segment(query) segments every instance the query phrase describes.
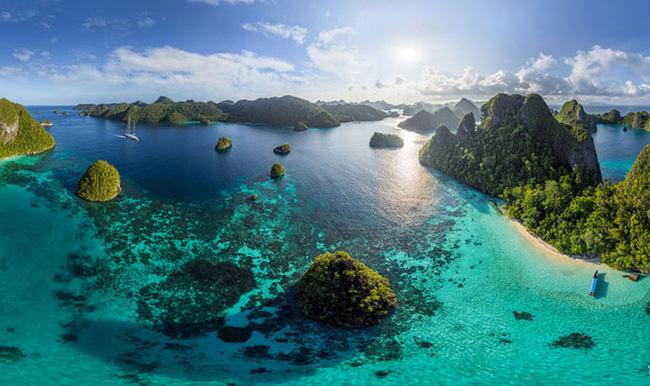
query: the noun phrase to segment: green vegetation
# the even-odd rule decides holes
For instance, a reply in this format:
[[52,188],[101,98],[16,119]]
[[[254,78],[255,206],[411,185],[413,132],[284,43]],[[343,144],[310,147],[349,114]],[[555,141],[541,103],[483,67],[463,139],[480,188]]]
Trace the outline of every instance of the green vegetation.
[[601,181],[600,171],[593,140],[584,129],[572,128],[557,122],[546,104],[539,95],[533,94],[527,96],[499,94],[482,106],[483,120],[479,129],[457,136],[451,133],[447,127],[441,127],[419,152],[420,162],[437,169],[493,196],[500,196],[506,189],[530,183],[541,183],[550,179],[556,179],[563,175],[570,174],[584,187]]
[[589,256],[599,255],[604,263],[618,269],[650,272],[650,145],[642,151],[625,180],[615,185],[601,182],[600,170],[592,138],[581,125],[570,126],[557,122],[540,96],[533,94],[526,97],[500,94],[488,101],[482,108],[483,120],[478,130],[456,136],[443,126],[420,151],[420,161],[489,194],[505,198],[508,215],[520,221],[533,233],[550,243],[564,254]]
[[126,121],[129,119],[136,122],[144,122],[154,124],[161,123],[180,124],[189,121],[198,121],[203,122],[220,121],[225,119],[225,115],[217,106],[214,102],[197,102],[190,100],[183,102],[175,102],[166,97],[160,97],[156,102],[149,104],[138,101],[130,104],[128,103],[104,104],[96,105],[79,105],[75,108],[86,107],[89,111],[89,115],[93,117],[113,120]]
[[272,166],[270,174],[271,178],[279,178],[284,176],[285,174],[285,169],[283,165],[279,163],[274,163]]
[[290,144],[286,143],[284,144],[283,144],[274,148],[273,151],[276,154],[285,155],[290,153],[291,152],[291,148]]
[[377,148],[398,148],[403,147],[404,143],[401,137],[393,134],[386,134],[375,132],[371,138],[369,143],[370,147]]
[[597,128],[596,123],[593,117],[585,113],[583,106],[574,99],[564,103],[560,112],[555,117],[560,122],[576,128],[583,129],[589,132],[596,132]]
[[55,140],[38,122],[34,120],[27,110],[23,106],[13,103],[4,98],[0,100],[0,159],[20,155],[29,155],[41,153],[51,149],[55,146]]
[[388,117],[388,114],[383,111],[379,110],[367,105],[362,104],[342,103],[343,104],[325,105],[321,106],[331,114],[340,122],[365,121],[378,121]]
[[310,127],[325,128],[338,126],[341,124],[326,111],[319,106],[306,100],[290,96],[282,96],[284,97],[260,98],[253,101],[247,100],[241,100],[235,103],[228,101],[219,103],[218,107],[228,114],[228,121],[233,122],[246,122],[267,124],[277,126],[293,126],[299,122],[303,122]]
[[444,107],[432,113],[422,110],[411,117],[399,123],[398,127],[409,130],[419,132],[433,131],[434,130],[441,126],[453,127],[457,127],[460,121],[457,115],[450,109],[446,107]]
[[564,253],[575,255],[600,255],[603,262],[617,269],[650,272],[650,145],[647,145],[638,157],[624,181],[613,185],[606,183],[582,189],[566,176],[540,184],[534,184],[513,188],[504,195],[508,203],[507,208],[509,215],[518,219],[534,233],[546,240]]
[[231,138],[227,137],[220,137],[217,142],[215,146],[215,150],[222,152],[229,150],[232,146],[232,142]]
[[77,195],[84,200],[95,202],[106,202],[115,198],[121,191],[121,183],[120,174],[114,166],[103,160],[98,160],[89,166],[79,182],[77,190]]
[[301,121],[300,121],[296,123],[293,128],[294,131],[304,131],[308,129],[309,128],[307,124]]
[[596,123],[613,124],[618,124],[622,122],[622,118],[619,110],[613,109],[608,112],[604,114],[593,114],[592,117]]
[[631,128],[644,128],[650,131],[650,113],[643,111],[638,112],[632,112],[627,114],[623,119],[623,124],[624,124]]
[[340,326],[360,328],[376,324],[396,306],[397,299],[387,279],[361,262],[353,258],[346,252],[338,251],[334,253],[325,253],[316,257],[310,267],[300,279],[299,288],[299,296],[304,314],[310,318]]

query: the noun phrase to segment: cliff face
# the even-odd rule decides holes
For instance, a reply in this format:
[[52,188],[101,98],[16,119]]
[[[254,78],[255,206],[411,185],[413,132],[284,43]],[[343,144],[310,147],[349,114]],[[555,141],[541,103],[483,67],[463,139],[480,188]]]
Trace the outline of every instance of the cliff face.
[[597,129],[595,120],[585,112],[583,106],[575,100],[571,100],[564,104],[560,112],[556,115],[556,119],[560,122],[573,127],[581,128],[589,132],[596,132]]
[[4,99],[0,101],[0,143],[5,144],[5,145],[14,140],[18,132],[19,124],[19,118],[13,105],[8,100]]
[[454,135],[447,131],[438,130],[437,134],[420,150],[420,161],[424,164],[438,169],[472,186],[489,194],[498,195],[508,188],[534,181],[541,182],[574,171],[579,173],[585,184],[593,184],[601,181],[600,169],[593,140],[584,129],[564,125],[557,121],[540,95],[532,94],[528,96],[499,94],[487,102],[482,108],[483,119],[479,128],[475,131],[459,130],[459,135]]
[[468,135],[474,133],[476,125],[474,114],[470,112],[465,114],[458,126],[456,133],[459,139],[462,139]]
[[28,155],[41,153],[47,151],[55,146],[54,138],[35,121],[23,106],[13,103],[4,98],[0,100],[0,159],[2,158],[20,155]]

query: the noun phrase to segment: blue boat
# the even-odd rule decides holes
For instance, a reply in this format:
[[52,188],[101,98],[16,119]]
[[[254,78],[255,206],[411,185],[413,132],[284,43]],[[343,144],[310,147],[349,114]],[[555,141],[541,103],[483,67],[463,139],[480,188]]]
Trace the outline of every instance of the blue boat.
[[598,283],[598,279],[599,275],[597,270],[594,274],[589,292],[589,296],[595,296],[597,288]]

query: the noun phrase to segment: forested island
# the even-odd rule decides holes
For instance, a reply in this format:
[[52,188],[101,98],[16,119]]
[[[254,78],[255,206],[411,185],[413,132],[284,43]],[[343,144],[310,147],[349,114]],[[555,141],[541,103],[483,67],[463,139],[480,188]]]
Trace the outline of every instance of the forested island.
[[626,125],[624,126],[636,129],[644,129],[650,131],[650,114],[646,111],[631,112],[622,117],[620,111],[616,109],[613,109],[608,112],[603,114],[592,114],[591,117],[596,123],[613,124]]
[[558,122],[540,95],[532,94],[527,96],[498,94],[482,106],[482,122],[476,130],[460,130],[456,136],[447,127],[441,127],[419,152],[420,163],[437,169],[481,191],[505,199],[508,214],[521,222],[531,231],[564,253],[572,255],[599,255],[603,262],[615,268],[650,272],[650,152],[650,147],[645,148],[623,182],[613,185],[602,181],[599,165],[593,141],[588,131],[590,126],[582,107],[575,101],[567,102],[558,117],[569,124]]
[[216,121],[266,124],[276,126],[287,126],[294,127],[298,131],[311,127],[318,128],[326,128],[339,126],[341,122],[362,121],[376,121],[389,117],[388,113],[363,104],[319,105],[300,98],[289,96],[266,98],[259,98],[255,100],[242,100],[235,102],[227,100],[219,103],[211,102],[198,102],[191,100],[180,102],[176,102],[167,97],[162,96],[153,103],[149,104],[143,102],[103,104],[94,105],[86,104],[77,105],[75,108],[92,117],[123,121],[129,120],[154,124],[160,123],[177,124],[194,121],[207,124]]
[[0,101],[0,159],[14,156],[38,154],[51,149],[55,146],[55,140],[29,113],[23,106],[2,98]]

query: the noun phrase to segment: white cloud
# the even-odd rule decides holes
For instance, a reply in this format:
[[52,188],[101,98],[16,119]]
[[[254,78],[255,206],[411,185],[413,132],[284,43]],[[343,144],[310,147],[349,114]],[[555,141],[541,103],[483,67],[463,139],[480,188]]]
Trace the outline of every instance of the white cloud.
[[143,28],[152,27],[156,25],[156,21],[152,18],[148,16],[144,16],[138,19],[137,19],[136,23],[138,26]]
[[13,56],[22,62],[27,62],[32,59],[35,53],[34,51],[26,48],[21,48],[14,50],[14,51],[12,55]]
[[573,57],[565,60],[566,65],[571,65],[572,69],[567,79],[579,92],[590,93],[599,93],[601,88],[600,77],[607,73],[611,65],[617,62],[626,62],[629,58],[627,52],[605,48],[596,45],[586,52],[580,51]]
[[329,74],[344,79],[355,79],[367,69],[368,64],[360,55],[355,39],[355,31],[350,27],[342,27],[324,31],[319,33],[317,40],[307,47],[307,54],[310,60],[308,64],[310,67]]
[[276,58],[260,56],[248,51],[237,53],[219,53],[204,55],[167,46],[139,51],[124,47],[114,50],[109,59],[102,65],[82,64],[67,66],[51,74],[51,79],[60,84],[83,84],[85,88],[90,85],[115,91],[129,87],[139,93],[181,95],[194,98],[204,97],[208,99],[217,93],[228,98],[260,96],[262,88],[269,95],[285,93],[293,86],[302,83],[302,79],[294,74],[294,66],[287,62]]
[[254,32],[260,32],[268,36],[274,36],[286,39],[291,39],[298,44],[303,44],[308,33],[308,29],[298,26],[290,26],[282,24],[274,24],[262,21],[252,23],[246,23],[242,25],[242,28],[247,31]]
[[91,31],[95,31],[95,30],[107,27],[107,22],[103,18],[95,17],[87,17],[82,24],[82,25],[86,30]]

